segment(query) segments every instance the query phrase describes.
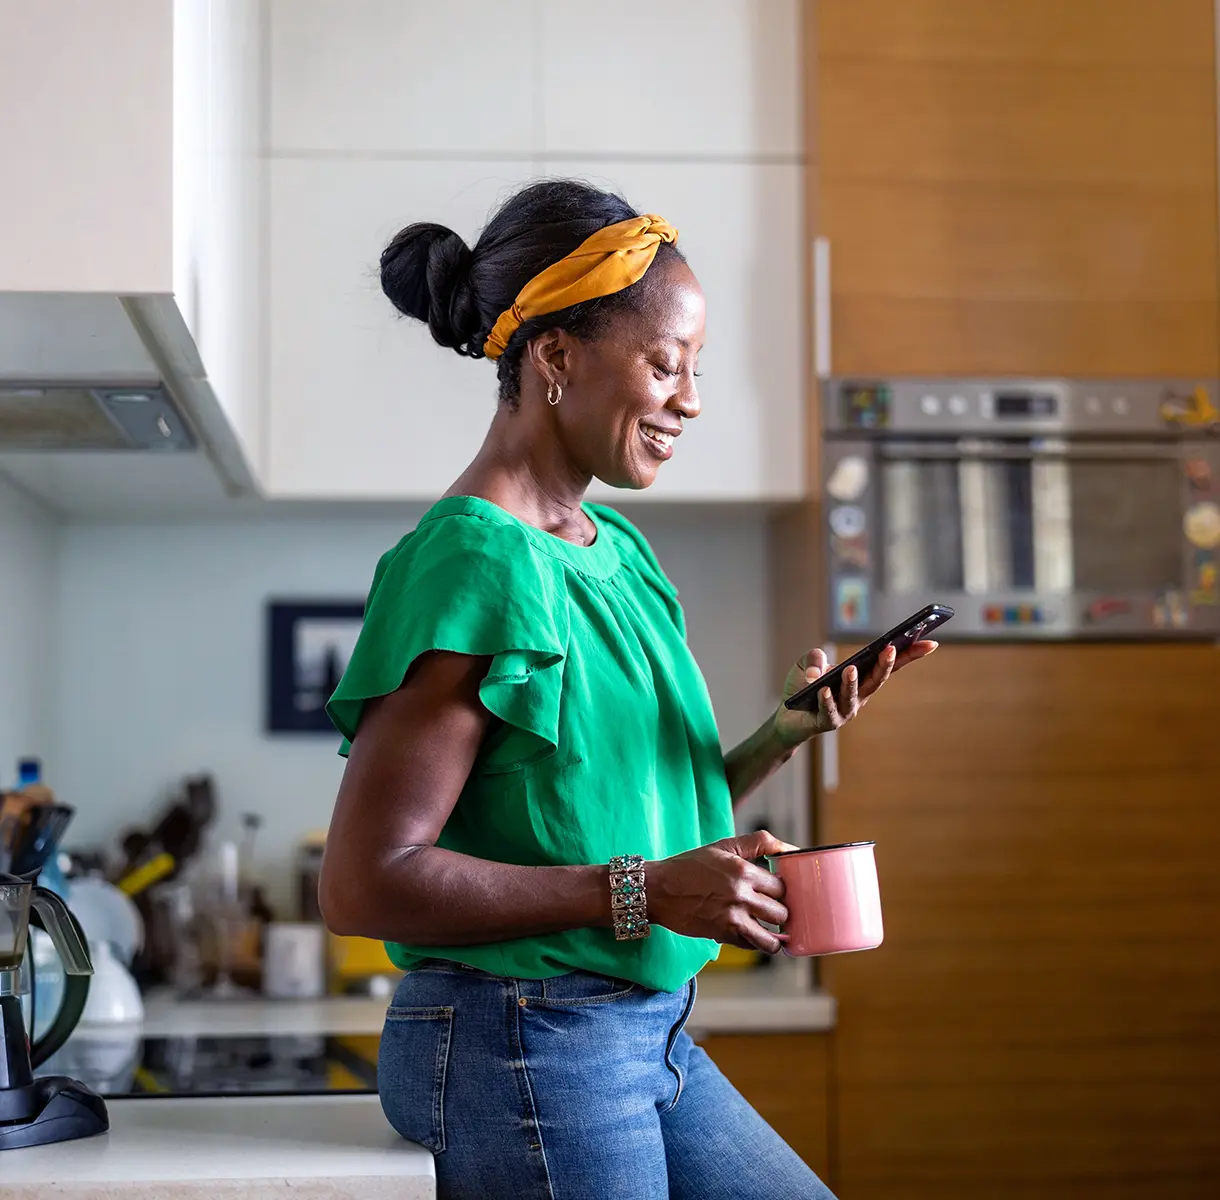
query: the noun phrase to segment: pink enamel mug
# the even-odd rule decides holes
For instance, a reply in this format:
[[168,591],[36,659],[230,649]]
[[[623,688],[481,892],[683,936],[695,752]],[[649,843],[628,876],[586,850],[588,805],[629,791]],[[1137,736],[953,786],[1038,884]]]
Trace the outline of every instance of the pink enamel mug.
[[790,915],[782,931],[789,936],[783,952],[792,957],[814,956],[874,949],[883,942],[883,922],[873,841],[865,841],[795,850],[767,856],[769,867],[785,884],[784,902]]

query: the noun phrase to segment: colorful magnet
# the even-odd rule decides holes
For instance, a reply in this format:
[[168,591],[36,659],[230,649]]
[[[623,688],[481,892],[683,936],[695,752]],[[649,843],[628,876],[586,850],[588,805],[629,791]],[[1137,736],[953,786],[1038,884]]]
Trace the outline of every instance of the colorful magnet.
[[1220,603],[1220,564],[1214,551],[1208,550],[1195,550],[1194,574],[1190,596],[1191,604],[1201,606],[1205,605],[1210,606]]
[[1212,488],[1212,476],[1209,462],[1205,459],[1196,458],[1185,461],[1185,473],[1191,490],[1200,493],[1209,493]]
[[1154,624],[1159,628],[1183,629],[1189,625],[1189,611],[1186,606],[1183,594],[1176,590],[1170,590],[1158,597],[1153,609]]
[[861,428],[881,428],[888,425],[891,395],[889,387],[882,385],[846,384],[841,388],[840,395],[844,422],[848,427]]
[[836,580],[836,622],[839,628],[844,629],[862,628],[869,623],[869,591],[866,579],[847,577]]
[[864,457],[856,455],[848,455],[839,460],[829,478],[826,485],[827,492],[833,499],[842,503],[854,502],[862,496],[869,482],[869,465]]
[[1002,606],[998,605],[985,605],[980,612],[981,618],[986,625],[1019,625],[1024,626],[1042,624],[1046,618],[1043,609],[1038,605],[1019,604]]
[[1129,614],[1132,610],[1131,602],[1118,598],[1101,598],[1088,605],[1085,614],[1086,621],[1091,624],[1101,623],[1113,617]]
[[831,510],[829,516],[829,524],[834,534],[841,538],[848,539],[858,537],[864,533],[866,526],[866,517],[863,509],[854,505],[841,505]]
[[1160,409],[1160,417],[1164,423],[1181,428],[1206,428],[1220,433],[1220,412],[1212,402],[1207,389],[1201,385],[1188,394],[1167,391],[1163,394]]
[[1191,506],[1183,517],[1183,527],[1185,535],[1190,544],[1200,549],[1210,550],[1220,547],[1220,505],[1212,501],[1204,501]]
[[831,548],[834,565],[837,569],[855,572],[867,572],[870,564],[870,549],[867,537],[844,538],[831,536]]

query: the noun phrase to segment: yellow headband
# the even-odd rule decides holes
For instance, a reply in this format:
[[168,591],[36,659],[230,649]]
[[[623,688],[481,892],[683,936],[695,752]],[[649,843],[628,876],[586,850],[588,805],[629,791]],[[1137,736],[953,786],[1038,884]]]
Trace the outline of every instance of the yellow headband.
[[500,315],[484,344],[484,354],[490,359],[497,359],[503,354],[513,334],[526,321],[545,314],[559,311],[579,303],[621,291],[642,278],[652,263],[662,242],[675,243],[679,233],[659,216],[647,214],[606,226],[592,235],[568,255],[546,268],[528,282],[518,295],[512,307]]

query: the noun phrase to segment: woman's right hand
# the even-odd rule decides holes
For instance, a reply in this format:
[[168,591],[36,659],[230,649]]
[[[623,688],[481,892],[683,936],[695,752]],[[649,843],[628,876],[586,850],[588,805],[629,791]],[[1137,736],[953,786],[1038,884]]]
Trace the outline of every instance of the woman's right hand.
[[764,830],[715,842],[669,858],[645,863],[648,915],[651,922],[687,936],[713,939],[722,943],[773,954],[780,950],[785,939],[762,926],[761,921],[782,926],[789,916],[783,903],[784,885],[778,877],[749,860],[795,848]]

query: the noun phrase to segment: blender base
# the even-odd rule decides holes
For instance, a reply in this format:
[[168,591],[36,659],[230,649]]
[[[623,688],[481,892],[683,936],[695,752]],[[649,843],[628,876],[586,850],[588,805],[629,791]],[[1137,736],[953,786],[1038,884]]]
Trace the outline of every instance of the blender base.
[[80,1082],[61,1076],[38,1078],[24,1087],[0,1090],[0,1150],[48,1144],[97,1135],[109,1130],[109,1118],[103,1100]]

